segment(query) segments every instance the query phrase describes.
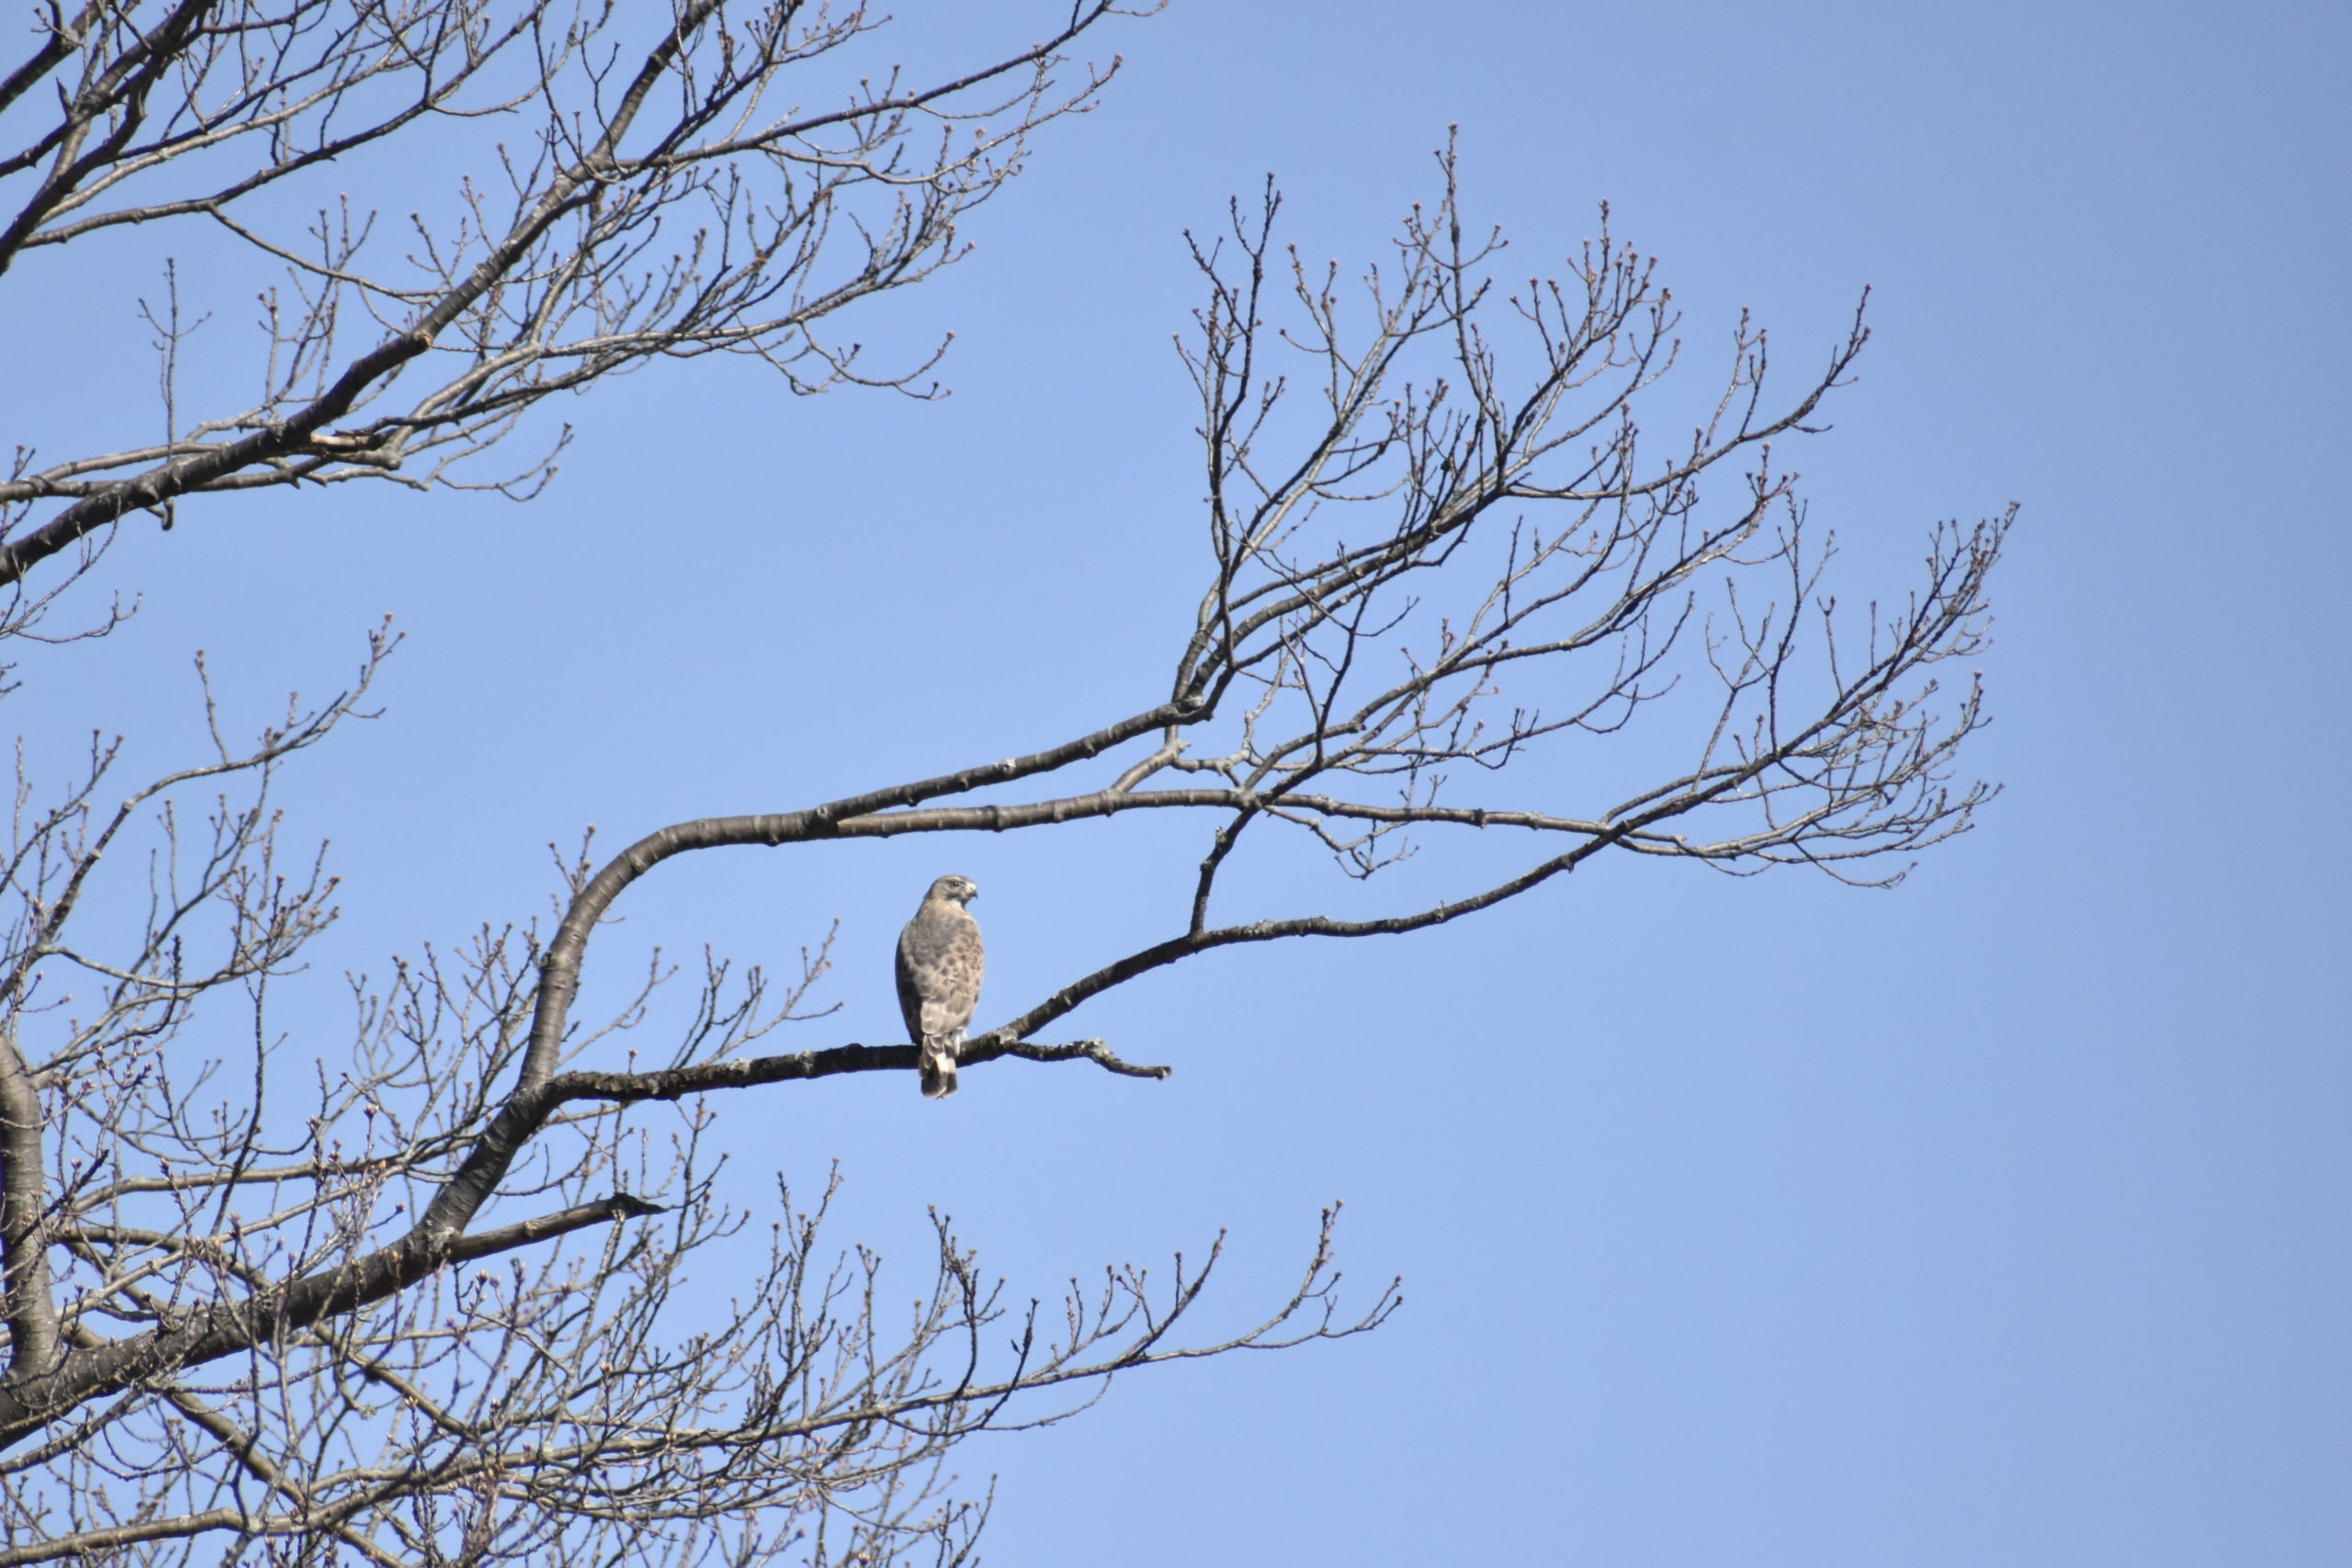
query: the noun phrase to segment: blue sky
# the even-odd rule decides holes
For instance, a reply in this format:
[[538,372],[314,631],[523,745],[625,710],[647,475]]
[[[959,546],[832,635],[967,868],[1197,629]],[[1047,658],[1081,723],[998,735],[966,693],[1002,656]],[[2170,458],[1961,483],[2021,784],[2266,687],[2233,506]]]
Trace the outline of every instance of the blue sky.
[[[2338,1563],[2352,1556],[2352,1038],[2342,1021],[2346,840],[2324,823],[2346,759],[2352,521],[2338,476],[2352,322],[2352,14],[2327,5],[1427,6],[1182,0],[1095,44],[1128,61],[1100,110],[1046,137],[1029,174],[977,218],[970,260],[870,317],[878,346],[956,333],[946,400],[793,397],[749,365],[660,366],[561,411],[581,434],[538,502],[342,493],[188,506],[173,534],[128,533],[110,565],[147,595],[132,626],[36,673],[35,751],[100,724],[162,761],[190,740],[193,648],[253,711],[340,676],[382,611],[409,631],[379,721],[305,762],[287,799],[347,879],[319,1016],[334,1013],[334,971],[545,908],[548,844],[595,822],[611,845],[677,818],[790,807],[1052,741],[1154,699],[1200,565],[1190,392],[1169,344],[1196,301],[1180,236],[1276,174],[1293,241],[1354,266],[1433,186],[1430,152],[1458,123],[1468,214],[1510,231],[1509,276],[1555,268],[1610,202],[1615,232],[1657,258],[1704,364],[1749,307],[1793,368],[1825,355],[1866,285],[1876,338],[1797,464],[1860,579],[1900,592],[1934,520],[2024,509],[1996,585],[1989,728],[1970,758],[2006,795],[1894,894],[1786,873],[1743,883],[1655,863],[1608,866],[1410,942],[1212,955],[1091,1004],[1073,1024],[1178,1072],[1162,1085],[1006,1063],[940,1107],[895,1080],[832,1081],[724,1105],[720,1136],[748,1202],[775,1170],[810,1187],[838,1160],[848,1182],[840,1229],[915,1261],[930,1203],[1027,1294],[1110,1261],[1233,1239],[1232,1318],[1272,1294],[1336,1197],[1351,1282],[1406,1276],[1406,1310],[1372,1337],[1136,1377],[1076,1423],[964,1450],[965,1471],[1001,1476],[991,1560],[1039,1563],[1555,1562],[1621,1566]],[[611,961],[644,942],[777,964],[841,919],[840,1012],[794,1043],[897,1038],[888,946],[933,874],[972,874],[1005,1001],[1167,930],[1197,840],[1173,825],[1114,823],[1058,834],[725,852],[673,863],[628,896]],[[133,244],[11,292],[0,326],[39,364],[89,332],[139,341],[128,301],[160,254]],[[56,446],[107,421],[121,384],[78,372],[0,378],[4,423]],[[918,56],[998,34],[909,8],[893,40]],[[1339,895],[1305,860],[1266,895],[1289,913]]]

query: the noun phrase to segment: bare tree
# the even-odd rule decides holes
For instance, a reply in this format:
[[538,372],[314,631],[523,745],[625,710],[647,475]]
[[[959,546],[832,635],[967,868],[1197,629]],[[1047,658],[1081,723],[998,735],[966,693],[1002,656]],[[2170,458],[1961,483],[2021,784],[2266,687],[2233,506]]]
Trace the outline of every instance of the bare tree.
[[[684,1266],[747,1224],[714,1200],[703,1137],[732,1094],[788,1081],[917,1066],[911,1043],[762,1050],[786,1022],[809,1022],[830,942],[786,985],[711,957],[664,1066],[611,1062],[667,976],[658,964],[616,1012],[574,1017],[593,935],[629,885],[686,851],[934,832],[1028,830],[1147,809],[1203,815],[1204,856],[1170,898],[1168,938],[1077,975],[965,1044],[962,1063],[1080,1061],[1149,1078],[1102,1040],[1037,1041],[1088,999],[1148,972],[1234,943],[1408,933],[1512,899],[1611,851],[1742,873],[1798,862],[1865,885],[1897,881],[1914,852],[1965,829],[1989,791],[1954,777],[1982,698],[1937,668],[1978,648],[2007,517],[1931,532],[1924,569],[1899,606],[1842,610],[1776,444],[1805,433],[1864,344],[1860,321],[1792,395],[1767,401],[1764,333],[1740,323],[1721,390],[1690,438],[1652,453],[1634,419],[1677,356],[1673,307],[1643,259],[1602,231],[1558,280],[1493,286],[1499,234],[1465,240],[1448,153],[1439,199],[1407,218],[1393,258],[1348,286],[1277,246],[1273,191],[1194,250],[1206,298],[1180,349],[1200,397],[1207,542],[1198,614],[1173,637],[1167,686],[1055,747],[800,809],[662,827],[605,863],[567,855],[555,924],[494,923],[355,987],[349,1048],[297,1066],[277,1061],[271,995],[334,913],[332,877],[280,848],[272,794],[281,769],[357,715],[394,638],[379,630],[348,690],[235,743],[215,716],[212,755],[101,810],[109,747],[49,805],[23,780],[5,886],[13,906],[0,967],[0,1235],[8,1351],[0,1383],[0,1564],[64,1559],[437,1562],[965,1561],[987,1513],[942,1467],[966,1436],[1066,1416],[1132,1368],[1361,1332],[1393,1310],[1395,1287],[1341,1311],[1328,1213],[1295,1291],[1239,1330],[1188,1338],[1216,1252],[1160,1280],[1121,1266],[1051,1315],[1002,1300],[943,1221],[932,1289],[910,1322],[888,1322],[871,1255],[820,1246],[824,1201],[781,1197],[765,1262],[718,1304],[683,1297]],[[834,111],[786,106],[800,73],[860,44],[867,18],[684,4],[651,44],[620,54],[607,16],[422,0],[410,8],[191,0],[151,17],[93,1],[0,83],[0,106],[61,103],[0,171],[29,190],[0,257],[135,222],[216,224],[287,271],[260,396],[243,412],[176,426],[176,315],[159,310],[167,439],[45,467],[20,452],[0,539],[10,635],[31,636],[132,513],[194,494],[317,479],[533,485],[544,462],[482,482],[464,470],[544,397],[657,355],[757,352],[804,389],[849,379],[912,388],[817,336],[820,319],[952,257],[956,217],[1001,185],[1033,130],[1088,102],[1107,73],[1057,89],[1057,53],[1110,10],[1082,7],[1046,43],[932,87],[862,86]],[[535,139],[391,266],[367,270],[373,219],[331,212],[293,240],[240,216],[245,198],[327,158],[457,114],[534,124]],[[1282,832],[1304,833],[1360,881],[1465,832],[1526,838],[1519,865],[1441,900],[1359,915],[1227,909],[1223,874]],[[1568,748],[1587,798],[1546,802],[1508,791],[1514,761]],[[143,907],[93,918],[88,896],[136,842],[152,850]],[[251,1064],[171,1050],[197,1021],[243,1017]]]

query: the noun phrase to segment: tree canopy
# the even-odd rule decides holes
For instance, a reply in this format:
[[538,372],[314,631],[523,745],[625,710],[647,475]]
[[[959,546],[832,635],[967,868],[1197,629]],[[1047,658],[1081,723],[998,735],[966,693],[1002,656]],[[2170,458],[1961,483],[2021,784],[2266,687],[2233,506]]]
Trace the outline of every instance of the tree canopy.
[[[1496,282],[1501,235],[1464,214],[1451,149],[1386,254],[1352,276],[1285,248],[1272,185],[1191,241],[1201,300],[1183,342],[1204,470],[1197,610],[1153,688],[1047,746],[818,802],[654,826],[612,859],[570,858],[553,924],[500,918],[358,989],[352,1038],[303,1060],[254,1024],[249,1063],[220,1049],[337,912],[323,857],[281,840],[274,796],[285,770],[361,713],[399,637],[379,626],[345,689],[244,735],[207,699],[211,752],[127,789],[104,742],[71,780],[21,779],[0,977],[0,1218],[8,1348],[0,1384],[0,1563],[197,1550],[293,1561],[962,1561],[987,1514],[942,1468],[966,1436],[1064,1416],[1132,1368],[1361,1333],[1394,1310],[1395,1288],[1340,1301],[1329,1211],[1294,1290],[1239,1333],[1190,1337],[1216,1253],[1158,1276],[1121,1264],[1050,1311],[1008,1300],[942,1221],[932,1290],[910,1325],[879,1311],[873,1257],[820,1239],[827,1195],[784,1194],[763,1269],[683,1313],[686,1262],[744,1228],[704,1179],[703,1134],[754,1091],[853,1072],[913,1075],[915,1043],[848,1042],[774,1053],[831,962],[820,948],[784,984],[711,957],[688,1026],[658,1067],[607,1048],[662,976],[605,1017],[575,1012],[598,927],[664,861],[707,849],[963,832],[1040,832],[1142,811],[1199,819],[1204,849],[1161,940],[1015,1001],[960,1055],[1165,1076],[1103,1038],[1050,1038],[1091,999],[1142,976],[1233,945],[1402,935],[1475,915],[1608,854],[1695,863],[1740,875],[1791,864],[1885,886],[1990,798],[1959,766],[1983,694],[1943,668],[1979,649],[2007,517],[1937,527],[1904,598],[1841,607],[1781,450],[1810,432],[1866,342],[1862,320],[1785,389],[1760,328],[1740,321],[1704,418],[1685,436],[1646,437],[1638,414],[1685,355],[1670,293],[1608,225],[1553,278]],[[107,548],[125,527],[175,525],[181,498],[351,480],[536,494],[566,435],[537,406],[655,359],[752,355],[797,392],[852,386],[923,393],[934,364],[871,366],[844,323],[959,255],[958,221],[1110,85],[1116,67],[1073,63],[1117,8],[1082,4],[1037,42],[933,78],[868,69],[878,16],[689,0],[664,19],[524,2],[98,1],[60,9],[0,83],[0,274],[43,246],[135,244],[156,254],[155,365],[77,371],[159,390],[164,436],[77,456],[17,450],[0,493],[0,637],[70,641],[119,623]],[[1250,906],[1227,874],[1276,835],[1303,835],[1355,880],[1480,834],[1526,846],[1515,868],[1439,900],[1346,916]],[[243,247],[264,302],[253,392],[241,407],[186,407],[173,236],[194,228]],[[1545,747],[1639,732],[1664,765],[1588,800],[1529,801],[1510,764]],[[402,221],[317,183],[329,166],[373,168],[417,210]],[[667,1153],[649,1156],[641,1117],[674,1106]],[[145,886],[99,873],[143,857]]]

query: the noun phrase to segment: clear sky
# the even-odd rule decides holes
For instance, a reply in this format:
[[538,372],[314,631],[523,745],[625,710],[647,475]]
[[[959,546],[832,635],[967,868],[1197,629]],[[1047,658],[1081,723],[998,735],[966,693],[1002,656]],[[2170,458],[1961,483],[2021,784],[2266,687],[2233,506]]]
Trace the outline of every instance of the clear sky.
[[[2352,517],[2339,473],[2352,414],[2352,14],[2340,5],[1463,5],[1182,0],[1097,42],[1128,60],[1100,111],[1045,137],[1030,173],[977,219],[968,262],[870,314],[878,344],[956,332],[945,400],[791,396],[752,365],[661,366],[561,411],[580,430],[555,487],[531,506],[383,491],[187,506],[173,534],[136,528],[109,565],[147,595],[132,626],[36,673],[35,752],[100,724],[165,762],[190,740],[195,647],[249,711],[339,678],[384,610],[412,637],[383,686],[388,714],[289,775],[296,827],[332,839],[348,914],[320,964],[322,1039],[341,1008],[336,971],[546,908],[548,844],[595,822],[612,845],[678,818],[787,807],[1053,741],[1153,700],[1201,565],[1196,446],[1173,334],[1196,301],[1180,236],[1275,173],[1300,246],[1358,265],[1433,183],[1430,152],[1458,122],[1468,215],[1510,231],[1510,276],[1551,269],[1597,222],[1656,256],[1706,355],[1751,307],[1792,367],[1815,363],[1869,285],[1876,338],[1802,467],[1815,515],[1898,592],[1934,520],[2021,506],[1986,668],[1994,718],[1972,761],[2007,793],[1894,894],[1788,872],[1746,882],[1652,863],[1607,867],[1422,938],[1210,956],[1124,990],[1070,1021],[1177,1074],[1165,1084],[1000,1063],[938,1106],[899,1079],[835,1080],[727,1102],[719,1135],[746,1202],[775,1171],[812,1188],[837,1160],[848,1182],[837,1237],[876,1240],[919,1289],[923,1207],[935,1203],[1023,1295],[1109,1262],[1233,1240],[1225,1322],[1264,1303],[1337,1197],[1351,1285],[1406,1276],[1406,1310],[1369,1338],[1135,1377],[1071,1425],[963,1450],[967,1473],[1001,1475],[990,1561],[1046,1564],[1555,1562],[1625,1568],[2335,1564],[2352,1558],[2352,1033],[2345,1024],[2346,835],[2325,825],[2346,769]],[[628,896],[606,962],[646,942],[779,964],[840,918],[839,1013],[792,1043],[898,1039],[888,944],[933,874],[973,875],[1005,1002],[1170,930],[1197,831],[1122,822],[1074,833],[718,852],[672,863]],[[76,336],[139,340],[128,299],[160,265],[137,238],[9,291],[0,426],[64,446],[128,396]],[[930,55],[990,30],[908,6],[903,47]],[[1314,869],[1269,895],[1287,913],[1324,907],[1340,879]]]

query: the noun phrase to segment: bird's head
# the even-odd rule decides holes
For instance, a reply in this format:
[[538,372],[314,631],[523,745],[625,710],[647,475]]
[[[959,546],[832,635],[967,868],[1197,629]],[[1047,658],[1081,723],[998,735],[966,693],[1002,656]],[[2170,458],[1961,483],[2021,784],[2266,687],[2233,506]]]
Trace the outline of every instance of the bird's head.
[[935,879],[929,891],[929,898],[952,900],[959,904],[967,904],[978,892],[977,885],[965,876],[951,874]]

